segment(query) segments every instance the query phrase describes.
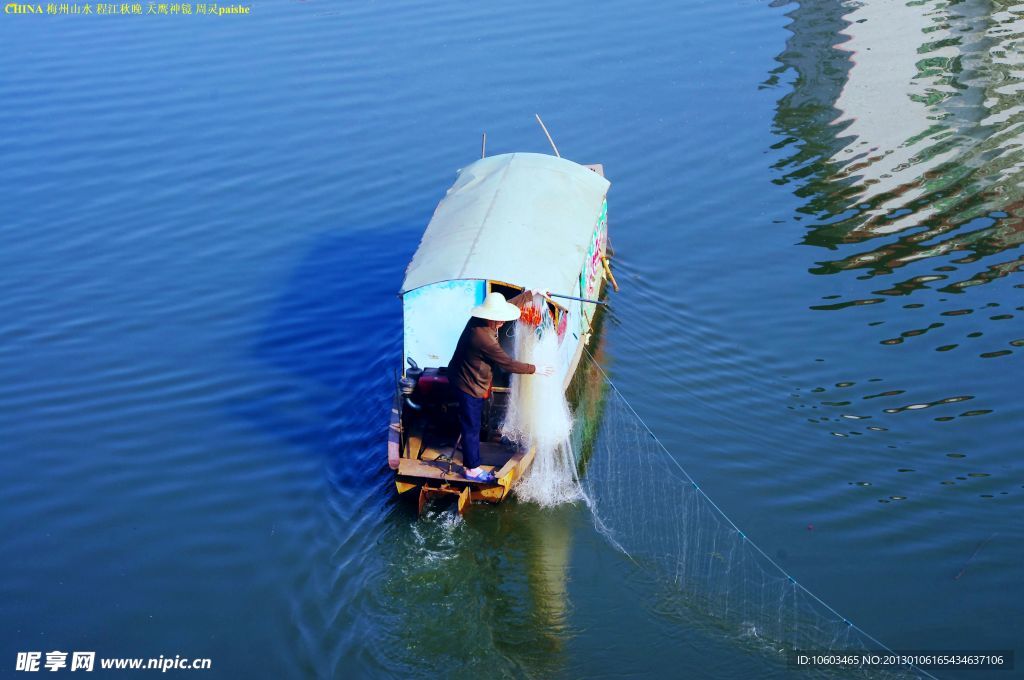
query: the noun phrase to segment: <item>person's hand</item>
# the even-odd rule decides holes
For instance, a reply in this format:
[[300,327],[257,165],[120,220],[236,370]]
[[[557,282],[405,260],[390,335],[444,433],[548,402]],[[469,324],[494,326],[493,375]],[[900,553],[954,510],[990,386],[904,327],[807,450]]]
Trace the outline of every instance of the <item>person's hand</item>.
[[554,367],[550,365],[537,365],[536,368],[536,375],[549,376],[553,375],[554,371]]

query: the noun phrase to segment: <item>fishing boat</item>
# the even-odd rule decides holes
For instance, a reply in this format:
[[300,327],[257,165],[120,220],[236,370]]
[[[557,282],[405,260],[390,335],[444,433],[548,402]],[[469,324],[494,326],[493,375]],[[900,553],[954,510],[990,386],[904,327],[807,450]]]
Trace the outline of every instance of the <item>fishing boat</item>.
[[[511,153],[481,158],[459,171],[455,182],[438,205],[407,268],[401,290],[404,326],[402,374],[396,370],[396,387],[388,434],[388,461],[399,495],[417,491],[419,511],[432,497],[455,496],[461,513],[474,501],[499,503],[528,471],[535,456],[534,447],[518,445],[501,436],[500,427],[509,396],[509,375],[495,368],[492,388],[484,406],[480,450],[483,467],[495,474],[494,482],[480,482],[464,477],[454,387],[448,383],[447,366],[472,309],[494,290],[510,298],[526,290],[548,290],[543,303],[557,330],[559,343],[555,376],[567,390],[591,335],[606,276],[614,282],[608,259],[607,192],[609,185],[601,165],[583,165],[544,153]],[[503,328],[498,341],[511,355],[514,338]]]

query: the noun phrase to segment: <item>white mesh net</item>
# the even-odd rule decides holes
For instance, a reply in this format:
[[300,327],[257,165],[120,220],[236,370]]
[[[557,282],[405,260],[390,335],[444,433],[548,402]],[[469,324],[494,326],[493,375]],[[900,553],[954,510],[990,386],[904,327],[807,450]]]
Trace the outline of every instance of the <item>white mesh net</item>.
[[[527,475],[515,488],[520,499],[546,506],[578,500],[581,496],[570,439],[573,419],[557,372],[552,376],[517,374],[512,376],[507,410],[502,427],[502,434],[521,446],[535,448],[535,458]],[[518,360],[535,364],[556,366],[559,358],[557,333],[543,298],[535,296],[532,306],[533,313],[525,313],[515,328],[515,355]]]
[[[582,496],[592,512],[596,528],[641,568],[655,576],[667,591],[662,606],[680,606],[709,618],[716,626],[731,633],[739,643],[782,658],[794,650],[879,652],[887,648],[837,612],[795,580],[757,546],[714,503],[654,435],[593,359],[585,353],[570,393],[577,416],[572,441]],[[800,668],[800,677],[931,677],[927,672],[907,665],[886,668],[829,670]]]
[[[513,375],[502,434],[523,447],[535,447],[535,458],[528,473],[515,488],[518,499],[544,506],[583,500],[591,511],[597,530],[642,569],[653,574],[666,590],[665,601],[707,617],[720,629],[731,632],[739,644],[782,657],[795,651],[878,652],[888,649],[796,581],[752,541],[712,501],[645,424],[589,353],[585,352],[568,394],[571,410],[560,378],[535,375]],[[522,361],[556,366],[558,359],[558,337],[549,310],[542,299],[536,296],[515,326],[515,357]],[[934,677],[918,668],[906,665],[887,668],[799,669],[803,677]]]

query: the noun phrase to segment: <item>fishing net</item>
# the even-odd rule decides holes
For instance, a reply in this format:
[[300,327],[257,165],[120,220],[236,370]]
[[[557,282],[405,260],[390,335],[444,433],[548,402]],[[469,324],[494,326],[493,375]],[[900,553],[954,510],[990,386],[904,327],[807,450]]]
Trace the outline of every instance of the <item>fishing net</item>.
[[[556,370],[553,376],[518,374],[512,376],[506,413],[502,427],[502,435],[522,446],[535,448],[535,458],[527,475],[515,488],[519,499],[547,506],[578,500],[581,496],[570,438],[572,432],[573,418],[558,376],[562,373]],[[553,319],[542,298],[536,295],[531,304],[526,305],[520,318],[515,325],[515,355],[518,360],[539,365],[557,366],[559,359],[559,339]]]
[[[663,588],[659,607],[676,606],[696,614],[740,643],[763,650],[784,663],[794,650],[873,653],[888,651],[885,646],[838,613],[792,577],[742,532],[699,486],[657,438],[592,358],[585,352],[571,395],[577,417],[573,439],[581,495],[591,510],[596,528],[642,569],[650,573]],[[799,669],[801,676],[884,677],[931,677],[927,672],[910,666],[882,669]]]
[[[794,651],[873,654],[889,652],[887,647],[837,612],[793,578],[746,535],[699,486],[638,415],[590,353],[585,351],[567,396],[560,380],[548,376],[514,375],[502,434],[520,445],[537,448],[531,470],[515,488],[518,498],[544,506],[574,501],[586,502],[598,531],[663,587],[659,607],[680,607],[707,620],[739,643],[772,655],[784,664]],[[535,298],[515,324],[515,358],[532,363],[558,365],[558,339],[554,322],[542,299]],[[884,668],[799,668],[801,676],[902,678],[934,676],[918,668],[908,665]]]

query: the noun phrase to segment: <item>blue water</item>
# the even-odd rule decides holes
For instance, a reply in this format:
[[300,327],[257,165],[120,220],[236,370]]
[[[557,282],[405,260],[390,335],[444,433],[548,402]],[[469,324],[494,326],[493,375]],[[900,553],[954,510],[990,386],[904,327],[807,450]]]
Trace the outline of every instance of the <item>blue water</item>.
[[617,281],[604,331],[603,365],[648,424],[740,526],[814,593],[894,649],[1012,649],[1019,641],[1024,480],[1019,454],[1022,287],[1021,7],[1001,0],[922,5],[722,2],[619,4],[321,3],[258,4],[249,17],[0,16],[0,519],[0,664],[12,664],[17,651],[95,650],[98,656],[208,656],[221,677],[356,677],[488,673],[510,677],[780,677],[793,672],[707,625],[700,611],[665,613],[666,586],[615,551],[579,506],[546,513],[524,504],[475,507],[464,523],[439,510],[420,522],[395,496],[385,461],[384,435],[402,339],[398,285],[423,229],[457,169],[477,158],[484,130],[490,153],[549,150],[532,114],[541,113],[564,157],[605,165]]

